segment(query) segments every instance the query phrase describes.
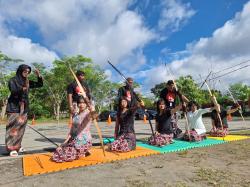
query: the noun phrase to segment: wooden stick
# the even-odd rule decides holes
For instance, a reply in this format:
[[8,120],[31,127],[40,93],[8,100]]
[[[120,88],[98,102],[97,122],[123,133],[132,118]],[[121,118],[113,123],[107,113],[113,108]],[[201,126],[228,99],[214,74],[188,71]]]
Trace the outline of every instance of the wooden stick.
[[[187,130],[189,138],[190,143],[191,142],[191,138],[189,125],[187,117],[187,115],[186,111],[183,111],[186,124],[185,122],[185,129]],[[177,92],[178,90],[178,89],[174,79],[173,80],[175,89],[176,89]],[[180,99],[182,102],[182,106],[184,103],[182,98],[181,98]]]
[[[244,128],[247,128],[247,125],[242,113],[241,108],[241,106],[238,110],[243,121],[246,127]],[[226,88],[233,100],[235,104],[239,105],[239,104],[235,99],[231,92],[228,88]],[[221,83],[221,82],[220,81],[220,83]]]
[[90,111],[92,118],[94,124],[97,130],[101,145],[103,151],[103,155],[106,156],[105,151],[104,145],[103,142],[102,134],[97,122],[94,116],[92,115],[91,110],[92,110],[88,100],[84,89],[80,82],[73,71],[69,65],[69,68],[78,85],[83,95],[83,98],[86,104]]
[[[210,95],[215,106],[218,106],[218,103],[216,97],[214,96],[213,95],[206,81],[205,82],[205,83],[209,92]],[[222,130],[222,132],[224,128],[223,127],[223,126],[220,114],[221,110],[220,112],[220,108],[218,108],[218,112],[216,109],[217,113],[216,111],[217,115],[217,116],[219,120]],[[224,135],[223,137],[223,142],[224,140]]]
[[35,160],[42,169],[44,169],[44,168],[39,157],[37,156],[35,156]]

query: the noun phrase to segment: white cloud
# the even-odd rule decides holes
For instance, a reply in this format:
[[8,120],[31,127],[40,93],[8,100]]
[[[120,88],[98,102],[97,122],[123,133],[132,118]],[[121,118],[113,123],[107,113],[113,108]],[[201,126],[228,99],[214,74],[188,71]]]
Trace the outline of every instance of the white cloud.
[[50,65],[54,59],[58,58],[58,57],[55,52],[51,51],[44,47],[39,44],[33,43],[30,39],[26,38],[18,37],[11,35],[8,31],[4,26],[3,21],[3,17],[2,19],[0,15],[0,51],[1,51],[8,56],[12,58],[19,59],[21,59],[25,61],[25,63],[29,63],[36,62],[43,63],[46,65]]
[[93,61],[99,64],[104,64],[108,58],[115,64],[126,58],[126,56],[131,57],[133,54],[135,61],[137,55],[136,51],[144,46],[153,39],[155,34],[144,25],[142,17],[135,12],[126,9],[131,2],[128,0],[119,1],[107,0],[83,0],[85,1],[74,0],[70,1],[66,0],[60,0],[53,1],[47,0],[39,2],[39,3],[35,0],[26,1],[24,0],[19,1],[15,0],[3,1],[0,10],[8,21],[27,20],[36,25],[37,25],[44,38],[44,42],[55,50],[64,55],[71,55],[82,54],[93,59]]
[[[249,55],[250,47],[250,2],[245,4],[242,12],[237,13],[233,19],[228,21],[220,28],[214,31],[212,37],[206,38],[201,38],[199,41],[188,44],[185,53],[191,54],[187,57],[177,58],[170,63],[168,65],[174,73],[176,77],[188,75],[192,75],[199,83],[200,81],[199,75],[204,77],[211,71],[216,72],[221,69],[235,65],[242,62],[250,59],[250,53]],[[170,77],[167,77],[168,73],[164,70],[162,65],[157,66],[159,67],[154,67],[143,72],[142,73],[142,77],[145,78],[145,85],[144,90],[148,90],[156,84],[165,81]],[[235,72],[226,76],[220,78],[223,82],[227,84],[231,84],[240,81],[247,84],[250,84],[249,74],[250,68],[249,66],[248,67]],[[235,67],[237,68],[230,69],[214,76],[215,77],[223,74],[233,70],[239,68],[240,66]],[[216,85],[218,89],[224,89],[219,83],[215,84],[215,82],[211,82],[211,84]],[[247,65],[250,65],[250,62],[246,63],[241,66]],[[148,78],[147,76],[149,75],[155,75]]]
[[158,22],[159,29],[162,30],[166,29],[166,28],[170,31],[174,32],[179,30],[195,13],[195,11],[191,8],[190,3],[187,3],[185,4],[178,0],[165,0],[163,1],[162,2],[162,6],[164,7],[161,13],[161,16]]
[[57,57],[56,53],[50,51],[46,48],[41,46],[38,44],[34,44],[30,39],[26,38],[17,38],[19,37],[8,35],[10,36],[4,37],[0,37],[0,48],[2,52],[10,57],[15,58],[22,59],[27,63],[37,62],[47,64],[45,65],[50,65]]
[[143,23],[139,16],[133,12],[129,11],[125,11],[119,15],[114,23],[105,27],[102,31],[91,28],[85,29],[82,27],[75,31],[70,31],[72,32],[65,40],[61,40],[55,44],[55,49],[60,49],[63,53],[68,54],[74,54],[79,53],[84,54],[91,57],[96,63],[101,64],[106,63],[106,59],[110,59],[116,64],[124,58],[128,56],[135,55],[134,50],[138,48],[141,48],[153,38],[153,34],[147,29],[143,25]]

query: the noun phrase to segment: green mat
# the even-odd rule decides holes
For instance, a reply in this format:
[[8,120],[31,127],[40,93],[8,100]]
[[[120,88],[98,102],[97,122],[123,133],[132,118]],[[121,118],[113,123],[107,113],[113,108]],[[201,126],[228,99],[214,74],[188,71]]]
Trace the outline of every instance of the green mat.
[[[172,152],[183,151],[189,149],[203,147],[219,144],[226,143],[226,141],[219,140],[207,138],[207,139],[204,140],[200,142],[190,142],[178,140],[174,140],[174,143],[161,147],[154,146],[150,145],[145,142],[137,141],[137,146],[143,147],[146,148],[163,153]],[[114,141],[114,138],[104,138],[103,140],[104,144],[110,143]]]
[[174,143],[172,144],[167,145],[162,147],[152,146],[146,143],[141,142],[137,142],[137,146],[139,146],[153,150],[157,151],[161,153],[173,152],[182,151],[189,149],[203,147],[219,144],[226,143],[225,141],[220,140],[208,139],[208,138],[200,142],[189,142],[178,140],[174,140]]
[[114,140],[114,138],[103,138],[103,143],[105,144],[112,143]]

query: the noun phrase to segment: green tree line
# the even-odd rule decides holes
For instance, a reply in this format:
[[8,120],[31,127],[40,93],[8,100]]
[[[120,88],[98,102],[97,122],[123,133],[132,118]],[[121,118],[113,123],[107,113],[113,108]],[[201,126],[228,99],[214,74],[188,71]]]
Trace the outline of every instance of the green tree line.
[[[44,87],[37,89],[32,89],[30,92],[30,116],[34,115],[38,118],[42,117],[59,119],[62,115],[67,115],[68,111],[67,100],[67,93],[66,89],[68,84],[74,80],[72,75],[68,67],[70,66],[74,71],[81,70],[85,72],[86,80],[91,90],[92,95],[94,99],[97,111],[101,112],[105,110],[110,110],[110,106],[114,105],[116,100],[117,90],[122,84],[111,82],[102,69],[97,65],[95,65],[91,59],[78,54],[77,56],[67,57],[54,61],[50,69],[46,68],[43,64],[35,63],[31,65],[32,69],[37,68],[39,69],[44,80]],[[0,97],[1,117],[3,118],[5,113],[8,95],[9,95],[8,80],[15,75],[16,69],[20,63],[26,63],[19,59],[13,59],[0,52]],[[175,81],[179,89],[184,95],[190,99],[194,99],[201,104],[206,104],[210,102],[210,98],[206,89],[200,87],[195,82],[191,76],[187,76],[183,77],[180,77]],[[231,84],[229,88],[237,100],[245,101],[249,98],[250,92],[250,87],[241,83]],[[151,97],[146,97],[139,94],[145,102],[146,108],[155,108],[155,102],[159,97],[160,92],[166,85],[165,81],[156,85],[151,89],[152,95]],[[217,90],[212,90],[220,103],[227,103],[232,100],[228,92],[222,93]],[[29,79],[36,80],[36,78],[32,73]],[[140,85],[134,84],[138,87]]]

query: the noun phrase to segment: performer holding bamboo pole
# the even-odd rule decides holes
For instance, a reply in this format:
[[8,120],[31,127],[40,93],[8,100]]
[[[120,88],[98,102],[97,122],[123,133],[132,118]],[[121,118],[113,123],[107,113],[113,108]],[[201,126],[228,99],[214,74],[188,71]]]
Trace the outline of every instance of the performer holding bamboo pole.
[[[69,109],[70,115],[70,125],[72,125],[72,114],[78,110],[77,103],[79,97],[80,89],[75,79],[74,81],[70,83],[67,87],[67,96]],[[86,94],[89,100],[91,100],[91,95],[90,90],[85,80],[85,73],[82,71],[78,70],[76,73],[76,76],[81,85],[82,85],[85,89]]]
[[[232,93],[228,87],[224,86],[228,92],[232,99],[235,104],[236,104],[237,108],[242,119],[244,124],[245,124],[246,129],[247,127],[247,125],[242,113],[242,109],[240,105],[236,99],[234,97]],[[235,111],[234,111],[230,113],[228,114],[230,114],[237,111],[237,110]],[[218,81],[222,84],[220,80]]]
[[[186,119],[186,102],[189,102],[189,100],[182,94],[177,90],[177,87],[174,81],[173,80],[169,80],[166,85],[166,88],[163,89],[160,94],[160,98],[161,98],[165,101],[166,105],[166,108],[173,109],[175,106],[177,97],[179,97],[183,106],[183,110],[185,119]],[[177,121],[177,117],[176,113],[174,113],[171,118],[172,128],[173,126],[174,137],[176,138],[180,135],[182,131],[178,126]],[[188,125],[186,120],[186,130],[188,130]]]
[[157,103],[157,111],[156,120],[155,137],[153,136],[150,137],[148,141],[150,142],[148,143],[152,145],[163,146],[172,143],[173,141],[174,134],[173,133],[173,128],[171,122],[171,116],[175,113],[182,108],[182,105],[175,106],[175,107],[171,109],[167,108],[164,100],[162,99],[160,99]]
[[218,117],[217,112],[216,110],[213,110],[211,114],[212,124],[212,128],[210,132],[211,137],[212,136],[219,137],[223,137],[229,134],[228,127],[228,123],[227,116],[239,110],[240,106],[239,104],[236,104],[236,107],[231,109],[227,110],[220,108],[220,112],[219,114],[222,122],[223,128],[221,128],[221,126],[220,121]]
[[22,140],[27,122],[27,116],[29,109],[29,97],[28,99],[29,90],[34,88],[38,88],[43,86],[43,80],[38,69],[34,70],[37,77],[37,82],[27,79],[31,72],[31,67],[27,65],[23,64],[18,67],[16,72],[16,76],[10,79],[9,84],[8,82],[9,89],[11,93],[8,99],[7,110],[6,110],[8,118],[8,123],[6,127],[6,138],[5,136],[6,149],[10,152],[10,156],[18,156],[18,152],[23,152],[24,148],[21,145]]
[[72,126],[68,135],[68,136],[62,145],[56,149],[57,150],[53,153],[52,160],[56,162],[66,162],[76,160],[82,157],[88,156],[90,153],[90,149],[92,145],[92,139],[90,131],[91,121],[91,115],[89,110],[88,110],[84,100],[83,97],[79,96],[77,102],[77,106],[80,110],[78,112],[72,113],[73,121]]
[[133,151],[136,147],[136,137],[134,127],[134,114],[137,109],[141,106],[145,106],[144,105],[137,103],[138,104],[131,107],[128,107],[128,103],[129,103],[126,97],[121,97],[119,100],[119,108],[116,121],[115,131],[114,135],[115,141],[111,143],[109,147],[111,151],[124,152]]
[[81,83],[78,79],[76,75],[73,71],[71,67],[70,68],[70,64],[68,64],[68,67],[74,78],[80,91],[79,92],[79,93],[82,97],[87,107],[90,112],[91,117],[94,124],[97,130],[97,131],[100,141],[101,146],[103,151],[103,155],[106,156],[105,151],[102,135],[102,134],[96,119],[97,119],[97,115],[98,116],[95,111],[95,108],[92,102],[90,101],[86,91],[87,90]]
[[200,110],[199,105],[197,102],[193,101],[191,101],[190,103],[189,101],[188,108],[189,112],[187,113],[187,117],[190,127],[189,125],[190,130],[189,133],[187,132],[184,133],[183,139],[187,141],[202,141],[205,137],[206,139],[206,129],[204,124],[202,120],[202,115],[209,112],[212,112],[212,110],[217,109],[218,105],[214,106],[216,107],[201,109]]

